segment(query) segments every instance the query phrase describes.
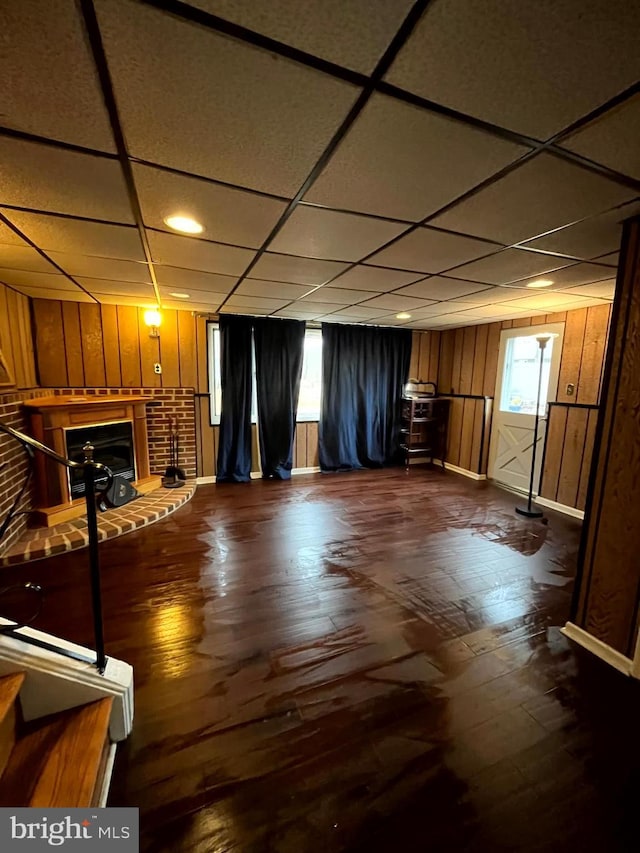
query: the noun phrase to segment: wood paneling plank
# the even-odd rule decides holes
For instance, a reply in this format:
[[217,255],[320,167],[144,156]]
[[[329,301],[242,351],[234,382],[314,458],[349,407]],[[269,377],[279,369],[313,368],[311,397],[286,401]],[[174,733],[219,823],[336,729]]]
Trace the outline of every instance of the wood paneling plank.
[[454,465],[459,465],[460,455],[461,436],[463,423],[464,398],[450,398],[450,405],[448,435],[448,444],[446,461]]
[[40,384],[44,387],[66,386],[69,384],[67,371],[64,342],[62,314],[62,307],[59,301],[40,299],[33,299],[33,305],[36,334],[36,349],[39,378]]
[[172,310],[164,310],[163,315],[160,339],[160,362],[162,366],[162,387],[167,388],[180,387],[180,364],[178,330],[178,311]]
[[196,325],[196,344],[197,364],[196,391],[199,393],[209,393],[208,364],[208,328],[209,324],[206,317],[199,317],[195,319]]
[[464,344],[465,332],[465,328],[460,328],[453,331],[454,339],[452,370],[452,378],[451,382],[454,394],[460,393],[460,386]]
[[593,455],[593,450],[595,438],[595,434],[598,417],[598,409],[595,408],[588,411],[588,418],[583,457],[576,502],[576,508],[584,510],[586,505],[586,499]]
[[138,387],[142,385],[141,374],[140,347],[138,317],[138,309],[132,306],[117,306],[118,330],[118,337],[120,348],[122,383],[124,387]]
[[196,388],[197,382],[197,359],[196,352],[195,319],[189,312],[183,311],[178,311],[178,326],[179,342],[180,364],[180,386]]
[[102,325],[105,365],[107,387],[116,388],[122,385],[120,353],[120,342],[118,328],[117,306],[104,304],[100,306]]
[[558,486],[568,412],[566,406],[550,406],[547,423],[546,449],[542,474],[541,478],[540,495],[551,500],[557,500]]
[[92,387],[104,387],[106,383],[105,356],[105,350],[103,338],[100,305],[91,303],[80,303],[79,308],[81,339],[83,350],[84,373],[85,385]]
[[[155,338],[150,336],[149,329],[145,323],[144,318],[145,312],[145,308],[138,308],[138,327],[140,346],[141,381],[143,386],[148,387],[161,387],[162,381],[161,375],[155,373],[154,365],[160,362],[160,338]],[[162,325],[160,328],[160,336],[162,333]]]
[[[557,402],[575,403],[580,390],[580,371],[587,314],[587,308],[567,312],[558,385]],[[566,390],[568,383],[575,386],[574,395],[567,395]]]
[[476,327],[476,332],[475,349],[473,357],[473,368],[470,394],[475,395],[483,395],[484,391],[484,376],[487,357],[488,325],[484,324]]
[[63,326],[68,378],[68,384],[72,387],[84,387],[85,383],[83,357],[83,349],[80,330],[79,303],[64,301],[62,305]]
[[598,404],[601,378],[611,309],[608,304],[589,307],[587,310],[580,370],[580,376],[576,398],[577,402],[587,404]]
[[483,392],[485,396],[493,397],[495,394],[500,343],[501,324],[496,322],[488,325],[487,338],[486,361],[484,373]]
[[463,329],[463,336],[462,353],[458,393],[465,394],[470,394],[471,392],[475,353],[477,326],[470,326]]
[[473,433],[475,422],[475,401],[471,399],[465,399],[463,405],[459,460],[457,464],[462,468],[466,470],[474,470],[472,459]]
[[455,333],[452,329],[441,332],[440,341],[440,352],[438,382],[438,386],[440,394],[448,394],[452,393],[453,356],[455,341]]
[[563,451],[558,481],[557,502],[572,507],[576,507],[587,429],[589,410],[572,407],[568,407]]
[[437,385],[439,373],[439,363],[440,341],[441,332],[434,330],[429,332],[429,344],[430,348],[429,367],[429,374],[426,380],[433,382]]

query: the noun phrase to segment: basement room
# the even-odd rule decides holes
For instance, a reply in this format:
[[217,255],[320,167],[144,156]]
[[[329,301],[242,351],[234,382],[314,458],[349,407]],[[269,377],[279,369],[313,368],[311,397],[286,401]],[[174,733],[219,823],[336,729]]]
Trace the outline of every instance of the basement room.
[[160,853],[283,853],[637,851],[640,784],[640,443],[640,4],[623,0],[2,0],[0,9],[0,850],[45,843]]

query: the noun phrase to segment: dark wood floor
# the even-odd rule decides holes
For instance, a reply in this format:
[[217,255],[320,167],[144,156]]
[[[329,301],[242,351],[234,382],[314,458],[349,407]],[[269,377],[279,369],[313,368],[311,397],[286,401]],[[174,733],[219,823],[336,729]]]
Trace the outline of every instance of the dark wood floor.
[[[108,652],[135,665],[136,718],[132,737],[119,750],[110,803],[141,807],[142,849],[153,851],[474,851],[637,851],[631,832],[640,792],[639,686],[569,644],[558,631],[568,616],[580,524],[552,514],[548,525],[515,517],[512,497],[492,487],[421,468],[331,476],[309,475],[284,483],[254,481],[250,484],[201,487],[191,503],[164,522],[102,546]],[[81,642],[90,640],[85,552],[63,556],[2,576],[40,581],[50,592],[42,626]]]

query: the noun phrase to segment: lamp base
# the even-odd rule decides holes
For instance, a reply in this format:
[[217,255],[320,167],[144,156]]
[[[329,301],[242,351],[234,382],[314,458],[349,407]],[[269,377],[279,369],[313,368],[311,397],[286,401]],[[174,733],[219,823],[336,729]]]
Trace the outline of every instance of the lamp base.
[[528,506],[516,506],[515,509],[516,513],[517,513],[528,518],[539,518],[543,517],[544,513],[539,509],[532,506],[530,509]]

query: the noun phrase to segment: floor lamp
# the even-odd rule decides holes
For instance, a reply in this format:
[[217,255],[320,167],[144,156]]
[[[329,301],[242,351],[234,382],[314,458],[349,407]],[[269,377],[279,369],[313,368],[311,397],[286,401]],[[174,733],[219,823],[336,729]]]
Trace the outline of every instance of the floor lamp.
[[533,489],[534,485],[537,445],[540,415],[540,401],[542,384],[544,353],[547,345],[553,336],[550,334],[543,334],[535,336],[539,346],[540,358],[536,406],[531,469],[527,506],[515,506],[515,512],[528,518],[542,518],[543,512],[532,504]]

